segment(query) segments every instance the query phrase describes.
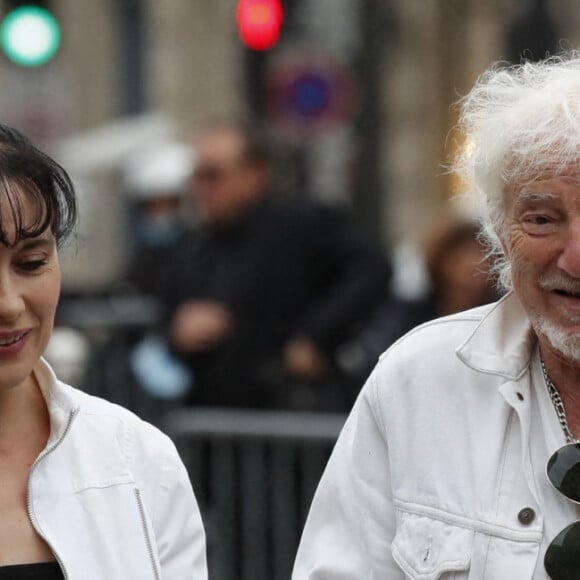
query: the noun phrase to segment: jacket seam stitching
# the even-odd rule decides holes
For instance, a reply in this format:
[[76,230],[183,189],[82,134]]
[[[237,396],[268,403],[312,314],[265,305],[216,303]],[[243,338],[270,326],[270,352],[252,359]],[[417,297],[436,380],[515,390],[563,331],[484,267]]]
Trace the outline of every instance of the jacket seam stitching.
[[86,491],[91,490],[106,489],[128,485],[134,485],[135,481],[132,479],[128,480],[122,481],[110,481],[101,483],[89,484],[83,484],[77,485],[73,488],[73,492],[75,495],[80,494]]
[[492,536],[488,535],[486,539],[485,554],[483,568],[484,571],[487,570],[488,563],[490,550],[491,540]]
[[392,548],[392,553],[395,561],[404,572],[410,577],[419,579],[424,578],[429,579],[434,577],[433,574],[437,574],[437,579],[442,572],[458,572],[467,570],[471,560],[471,555],[468,553],[466,558],[462,560],[458,559],[453,560],[451,559],[437,565],[434,569],[424,572],[420,572],[411,564],[410,564],[405,556],[395,543]]
[[499,509],[501,482],[504,476],[507,459],[507,455],[509,443],[509,434],[513,427],[514,418],[515,412],[513,408],[510,409],[509,417],[504,434],[504,442],[502,452],[501,468],[497,482],[496,488],[494,493],[496,500],[494,508],[497,516]]
[[387,444],[385,435],[386,431],[386,427],[382,420],[381,414],[376,412],[376,407],[381,405],[379,404],[378,389],[378,381],[376,373],[371,374],[373,400],[371,401],[370,408],[374,419],[379,429],[380,434]]
[[525,364],[521,371],[516,374],[509,373],[504,371],[494,370],[488,369],[478,366],[466,361],[460,352],[463,347],[463,345],[456,349],[455,353],[464,365],[473,370],[480,373],[494,376],[498,376],[506,379],[515,381],[519,380],[524,376],[527,371],[529,367],[530,363],[529,361]]
[[466,529],[472,531],[482,533],[520,542],[527,542],[531,541],[540,542],[542,533],[540,529],[537,531],[515,530],[499,525],[475,520],[430,506],[393,499],[394,506],[401,511],[411,514],[419,516],[431,517],[445,523]]
[[408,331],[394,342],[388,349],[379,356],[379,360],[385,358],[393,348],[403,342],[409,337],[422,330],[422,329],[443,324],[454,324],[460,322],[468,323],[481,322],[485,318],[481,315],[474,315],[458,317],[457,315],[451,315],[447,317],[440,317],[430,321],[425,322]]

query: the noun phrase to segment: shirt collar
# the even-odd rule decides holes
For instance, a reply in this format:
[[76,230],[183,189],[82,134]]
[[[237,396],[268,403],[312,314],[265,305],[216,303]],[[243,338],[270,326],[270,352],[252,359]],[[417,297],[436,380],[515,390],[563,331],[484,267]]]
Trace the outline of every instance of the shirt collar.
[[469,338],[456,351],[459,358],[469,367],[481,372],[503,376],[508,379],[516,380],[526,371],[530,363],[533,347],[536,341],[536,336],[526,314],[517,297],[512,293],[508,293],[488,311]]

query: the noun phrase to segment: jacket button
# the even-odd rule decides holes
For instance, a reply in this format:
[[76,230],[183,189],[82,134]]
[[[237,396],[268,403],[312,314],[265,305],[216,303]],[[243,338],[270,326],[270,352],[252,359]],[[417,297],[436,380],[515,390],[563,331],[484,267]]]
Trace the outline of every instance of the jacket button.
[[535,512],[531,507],[526,507],[521,510],[518,514],[518,519],[520,523],[524,525],[528,525],[532,523],[535,518]]

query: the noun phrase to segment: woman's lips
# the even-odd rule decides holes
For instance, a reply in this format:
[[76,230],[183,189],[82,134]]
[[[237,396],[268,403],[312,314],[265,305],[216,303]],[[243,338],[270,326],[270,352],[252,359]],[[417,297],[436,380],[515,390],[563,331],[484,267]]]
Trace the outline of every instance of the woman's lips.
[[6,336],[0,336],[0,347],[5,346],[10,346],[10,345],[15,343],[22,339],[26,334],[26,330],[17,334]]
[[20,331],[8,333],[0,333],[0,356],[8,356],[17,354],[21,351],[25,344],[30,331],[29,329]]

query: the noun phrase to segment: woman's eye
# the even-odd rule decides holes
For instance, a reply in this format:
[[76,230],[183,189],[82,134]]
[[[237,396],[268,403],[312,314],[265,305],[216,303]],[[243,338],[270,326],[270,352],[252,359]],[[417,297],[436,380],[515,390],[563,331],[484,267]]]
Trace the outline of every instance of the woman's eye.
[[31,260],[23,261],[18,263],[18,268],[23,271],[28,272],[33,272],[38,270],[45,266],[48,262],[44,259],[37,260]]

